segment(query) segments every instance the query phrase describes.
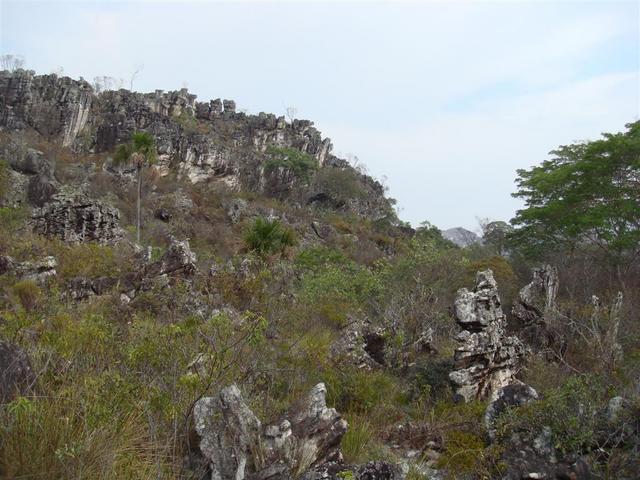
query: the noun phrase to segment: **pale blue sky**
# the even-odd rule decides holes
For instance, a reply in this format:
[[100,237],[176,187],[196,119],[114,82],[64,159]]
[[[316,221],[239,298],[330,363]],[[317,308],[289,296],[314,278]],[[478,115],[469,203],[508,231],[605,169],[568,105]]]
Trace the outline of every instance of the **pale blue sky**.
[[600,132],[621,130],[625,124],[640,118],[640,2],[375,2],[230,2],[100,1],[46,2],[0,0],[0,53],[23,54],[28,67],[45,74],[62,67],[67,75],[89,79],[102,74],[129,80],[137,65],[144,65],[134,84],[134,90],[175,89],[186,86],[202,100],[219,97],[235,99],[239,109],[283,113],[288,106],[296,107],[300,118],[309,118],[333,141],[335,153],[357,155],[375,177],[386,177],[391,196],[398,198],[401,218],[416,224],[425,219],[443,228],[458,226],[476,229],[478,217],[509,220],[520,204],[509,196],[514,189],[515,170],[541,162],[556,145],[597,137]]

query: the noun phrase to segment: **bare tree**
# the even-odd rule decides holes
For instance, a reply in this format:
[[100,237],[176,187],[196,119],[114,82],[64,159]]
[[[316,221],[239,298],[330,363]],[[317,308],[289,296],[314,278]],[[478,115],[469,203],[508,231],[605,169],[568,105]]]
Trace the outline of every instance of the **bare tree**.
[[290,106],[286,108],[286,115],[290,122],[292,123],[296,117],[296,116],[298,112],[297,108],[292,106]]
[[114,77],[108,76],[98,76],[94,77],[93,86],[97,94],[103,91],[116,90],[122,88],[123,83],[123,79],[119,79]]
[[141,64],[137,66],[136,66],[134,71],[130,78],[130,91],[133,91],[133,85],[134,81],[140,72],[143,70],[144,66],[145,65]]
[[15,70],[23,68],[25,63],[24,57],[20,55],[6,54],[0,56],[0,65],[2,68],[2,70],[15,71]]

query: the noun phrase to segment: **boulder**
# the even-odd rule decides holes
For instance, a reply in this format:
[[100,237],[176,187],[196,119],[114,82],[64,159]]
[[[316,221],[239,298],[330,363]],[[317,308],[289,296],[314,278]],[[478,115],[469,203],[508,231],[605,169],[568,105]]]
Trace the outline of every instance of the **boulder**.
[[21,280],[31,280],[40,284],[44,283],[51,277],[57,274],[56,270],[57,262],[55,258],[50,256],[34,261],[17,262],[11,256],[0,256],[0,275],[7,273],[11,273]]
[[119,210],[100,201],[92,199],[82,193],[70,191],[66,191],[55,194],[52,200],[41,208],[34,210],[32,222],[34,232],[49,237],[56,237],[66,242],[74,243],[95,241],[100,244],[112,244],[117,242],[124,236],[119,224]]
[[350,478],[356,480],[401,480],[405,478],[402,468],[395,464],[383,461],[371,461],[362,465],[350,465],[337,462],[329,462],[314,468],[303,475],[300,480],[338,480]]
[[226,388],[215,396],[202,398],[194,405],[193,416],[200,454],[205,458],[213,479],[227,479],[245,480],[288,479],[299,475],[311,468],[327,462],[341,460],[340,441],[347,428],[347,423],[335,410],[326,406],[326,387],[322,383],[315,386],[307,397],[298,402],[277,421],[264,426],[245,403],[238,388],[234,385]]
[[458,290],[455,302],[455,312],[456,320],[463,330],[455,337],[459,344],[454,353],[454,370],[449,376],[456,392],[456,398],[466,402],[478,399],[486,399],[495,400],[500,389],[513,382],[522,365],[527,349],[519,338],[505,335],[506,318],[502,311],[496,283],[491,270],[477,272],[475,288],[471,292],[465,288]]
[[29,357],[23,349],[16,345],[0,340],[0,403],[3,404],[10,402],[16,395],[25,395],[35,382],[35,378]]

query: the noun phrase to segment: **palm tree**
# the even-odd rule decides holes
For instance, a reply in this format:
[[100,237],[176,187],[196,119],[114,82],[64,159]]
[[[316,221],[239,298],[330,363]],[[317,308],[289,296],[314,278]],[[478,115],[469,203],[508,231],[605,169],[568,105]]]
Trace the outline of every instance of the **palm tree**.
[[140,244],[141,216],[142,171],[145,166],[151,165],[156,162],[157,154],[154,139],[152,135],[146,132],[134,132],[130,141],[117,147],[114,157],[114,162],[116,165],[129,164],[135,165],[137,177],[137,211],[136,240]]

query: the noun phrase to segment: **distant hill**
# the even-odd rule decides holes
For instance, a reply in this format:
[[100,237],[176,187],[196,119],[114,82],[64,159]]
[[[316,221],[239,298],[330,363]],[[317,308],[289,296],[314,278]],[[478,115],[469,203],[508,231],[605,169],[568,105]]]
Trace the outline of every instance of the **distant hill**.
[[455,227],[443,231],[442,233],[444,237],[454,243],[460,247],[465,247],[471,245],[475,243],[481,243],[480,237],[473,232],[461,227]]

